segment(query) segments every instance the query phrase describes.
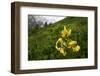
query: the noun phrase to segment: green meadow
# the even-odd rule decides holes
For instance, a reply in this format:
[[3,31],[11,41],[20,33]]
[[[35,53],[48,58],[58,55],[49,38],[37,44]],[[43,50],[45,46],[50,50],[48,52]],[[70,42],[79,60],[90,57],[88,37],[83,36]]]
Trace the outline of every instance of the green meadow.
[[[68,16],[63,19],[54,23],[47,24],[46,22],[44,25],[44,27],[41,27],[38,25],[34,27],[31,27],[34,25],[30,24],[28,26],[28,60],[44,60],[59,59],[74,59],[87,58],[88,56],[88,18],[86,17],[72,17]],[[65,27],[69,26],[72,31],[71,33],[71,37],[70,38],[77,41],[77,42],[80,46],[81,47],[79,52],[74,52],[73,54],[72,50],[71,52],[69,48],[68,53],[66,56],[64,56],[60,53],[59,52],[55,47],[56,42],[60,36],[64,26],[67,26]]]

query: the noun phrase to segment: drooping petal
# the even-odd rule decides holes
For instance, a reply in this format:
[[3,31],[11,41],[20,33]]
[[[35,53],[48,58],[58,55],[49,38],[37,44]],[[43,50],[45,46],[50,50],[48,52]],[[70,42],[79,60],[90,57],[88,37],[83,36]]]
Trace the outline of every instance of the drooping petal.
[[71,28],[68,32],[68,36],[72,35],[71,34]]
[[68,48],[71,48],[76,46],[77,42],[78,41],[71,40],[68,44]]
[[67,30],[65,25],[64,27],[64,31],[66,31]]
[[59,50],[61,54],[63,54],[64,57],[67,53],[68,52],[64,51],[64,48],[60,48]]
[[59,50],[61,54],[62,53],[63,55],[64,51],[64,48],[60,48]]
[[56,46],[55,46],[57,50],[59,50],[58,43],[60,43],[60,47],[64,46],[63,45],[63,41],[62,38],[59,38],[56,43]]
[[73,52],[78,52],[80,50],[80,46],[78,44],[77,46],[72,48],[73,50]]

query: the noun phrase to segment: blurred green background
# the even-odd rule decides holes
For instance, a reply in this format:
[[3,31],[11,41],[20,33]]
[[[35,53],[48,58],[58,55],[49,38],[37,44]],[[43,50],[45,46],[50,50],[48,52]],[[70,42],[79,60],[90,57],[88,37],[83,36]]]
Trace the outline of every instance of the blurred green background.
[[[29,20],[31,19],[28,19],[29,23],[28,21],[28,60],[43,60],[58,59],[72,59],[87,58],[88,56],[88,47],[87,49],[88,45],[88,18],[86,17],[74,17],[68,16],[63,19],[54,23],[49,23],[49,25],[46,21],[43,25],[43,27],[40,27],[40,25],[33,21],[33,23]],[[74,40],[76,40],[78,42],[78,46],[79,44],[81,48],[79,52],[73,53],[72,51],[68,51],[68,54],[65,56],[64,56],[56,50],[55,45],[56,41],[57,41],[61,34],[60,34],[63,29],[63,26],[67,25],[65,26],[68,26],[69,25],[72,31],[71,35],[71,39]],[[41,22],[40,23],[41,25]],[[37,26],[34,26],[35,25]]]

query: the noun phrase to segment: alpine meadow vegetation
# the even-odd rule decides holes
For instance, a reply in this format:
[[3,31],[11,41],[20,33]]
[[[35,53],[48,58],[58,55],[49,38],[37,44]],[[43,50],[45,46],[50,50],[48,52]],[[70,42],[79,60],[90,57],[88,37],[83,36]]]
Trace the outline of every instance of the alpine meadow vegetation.
[[43,27],[41,27],[37,24],[35,25],[38,25],[33,27],[34,24],[28,24],[28,60],[44,60],[61,59],[73,59],[88,58],[88,18],[86,17],[74,17],[68,16],[63,19],[54,23],[50,23],[49,25],[46,21]]

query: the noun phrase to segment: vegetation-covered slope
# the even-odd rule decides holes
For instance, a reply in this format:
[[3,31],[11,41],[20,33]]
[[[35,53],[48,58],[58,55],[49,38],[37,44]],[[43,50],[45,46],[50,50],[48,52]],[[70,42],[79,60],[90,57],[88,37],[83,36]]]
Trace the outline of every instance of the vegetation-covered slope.
[[[45,27],[42,28],[38,27],[33,28],[29,29],[27,30],[29,30],[28,35],[28,59],[31,60],[41,60],[56,59],[71,59],[82,58],[86,58],[88,57],[87,52],[88,54],[88,47],[87,49],[88,44],[87,41],[88,43],[87,39],[88,41],[87,37],[88,31],[87,33],[88,29],[88,22],[87,24],[88,20],[87,17],[68,17],[64,18],[64,19],[52,24],[45,24]],[[55,47],[56,42],[61,35],[61,31],[62,31],[64,26],[68,26],[69,24],[71,31],[72,29],[71,38],[71,39],[76,40],[80,46],[81,48],[79,52],[74,53],[71,51],[70,50],[66,56],[64,56],[57,51]]]

